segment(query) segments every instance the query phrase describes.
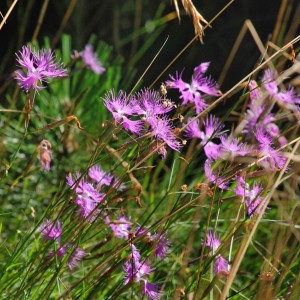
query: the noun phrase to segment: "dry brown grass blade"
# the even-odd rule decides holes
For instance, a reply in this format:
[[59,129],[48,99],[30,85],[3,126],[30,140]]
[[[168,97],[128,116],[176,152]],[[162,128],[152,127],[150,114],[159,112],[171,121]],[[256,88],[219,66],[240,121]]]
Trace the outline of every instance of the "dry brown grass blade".
[[18,1],[19,0],[15,0],[10,7],[8,11],[5,16],[4,16],[2,21],[0,25],[0,31],[8,18],[14,7]]
[[[204,24],[208,24],[208,23],[204,18],[198,11],[194,5],[191,0],[181,0],[186,13],[192,17],[196,36],[198,36],[202,44],[203,42],[203,33],[204,33],[202,24],[200,23],[203,22]],[[179,21],[180,19],[180,14],[177,0],[174,0],[174,4]]]

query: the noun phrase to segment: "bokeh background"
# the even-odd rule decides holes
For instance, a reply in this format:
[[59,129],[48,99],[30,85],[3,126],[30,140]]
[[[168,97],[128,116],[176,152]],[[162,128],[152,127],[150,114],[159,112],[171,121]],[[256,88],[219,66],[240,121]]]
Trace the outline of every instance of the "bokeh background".
[[[0,72],[0,82],[6,81],[7,77],[16,67],[13,53],[17,52],[22,45],[31,41],[37,26],[42,9],[46,10],[37,37],[37,41],[42,44],[45,36],[49,37],[54,48],[60,47],[61,33],[71,34],[73,50],[81,50],[88,41],[91,35],[95,35],[97,40],[102,40],[113,47],[115,53],[122,56],[126,65],[124,69],[124,75],[133,72],[135,80],[142,74],[167,38],[168,40],[162,51],[144,78],[144,85],[150,85],[169,63],[194,36],[194,31],[191,18],[187,16],[180,2],[181,16],[181,22],[177,19],[172,1],[168,0],[128,0],[124,1],[116,0],[64,0],[60,1],[20,0],[17,4],[0,33],[0,55],[1,59]],[[197,41],[192,44],[170,68],[162,79],[167,80],[168,74],[185,68],[189,74],[198,63],[205,61],[211,61],[210,73],[217,79],[232,47],[246,19],[250,19],[257,31],[263,43],[272,40],[272,35],[282,1],[278,0],[236,0],[230,7],[213,22],[212,27],[206,30],[203,45]],[[247,33],[230,70],[230,75],[225,79],[222,89],[227,89],[251,70],[259,58],[260,54],[250,34]],[[225,0],[195,0],[194,4],[207,20],[211,20],[229,1]],[[299,1],[289,0],[288,5],[290,10],[286,24],[288,28],[281,28],[282,38],[278,37],[277,42],[284,44],[283,36],[287,34],[299,34],[299,27],[293,29],[297,33],[291,33],[289,26],[294,18],[300,19]],[[0,4],[0,10],[3,16],[14,1],[2,0]]]

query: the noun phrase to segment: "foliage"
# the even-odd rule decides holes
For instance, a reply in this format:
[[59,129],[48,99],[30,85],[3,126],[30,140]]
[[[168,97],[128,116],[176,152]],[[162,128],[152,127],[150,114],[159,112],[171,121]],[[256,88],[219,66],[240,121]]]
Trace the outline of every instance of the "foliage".
[[[297,299],[299,295],[299,178],[298,161],[299,143],[298,130],[300,102],[298,76],[299,63],[295,57],[299,50],[299,35],[283,43],[284,32],[265,50],[249,20],[245,24],[260,47],[261,55],[256,68],[229,89],[221,91],[223,78],[230,76],[231,55],[218,82],[209,74],[215,62],[211,52],[210,63],[199,60],[197,65],[166,75],[163,84],[159,74],[151,87],[144,87],[139,64],[154,45],[166,24],[176,13],[163,16],[164,2],[157,9],[153,24],[158,27],[151,34],[147,26],[138,28],[123,39],[124,45],[131,40],[135,54],[129,59],[118,53],[117,49],[92,35],[86,43],[94,52],[87,54],[85,48],[73,51],[73,34],[62,34],[51,59],[45,55],[58,36],[28,43],[28,52],[8,53],[6,57],[18,58],[12,74],[0,89],[5,98],[0,107],[0,176],[1,210],[0,299],[156,299],[160,298],[219,299]],[[144,34],[149,35],[143,47],[137,50],[133,41]]]

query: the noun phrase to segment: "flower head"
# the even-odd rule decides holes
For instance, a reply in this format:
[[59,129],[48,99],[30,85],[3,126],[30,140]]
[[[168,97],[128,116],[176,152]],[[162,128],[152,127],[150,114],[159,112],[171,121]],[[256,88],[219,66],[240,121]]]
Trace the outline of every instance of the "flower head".
[[113,177],[113,176],[108,174],[104,171],[103,171],[99,165],[95,165],[91,167],[88,172],[89,177],[97,184],[97,189],[100,189],[102,186],[103,185],[109,186],[111,184]]
[[221,157],[225,159],[229,158],[232,160],[236,155],[244,156],[250,152],[251,150],[246,143],[239,143],[238,139],[231,136],[227,136],[229,137],[223,135],[223,136],[220,137],[221,143],[221,148],[220,146],[221,152]]
[[147,296],[149,300],[158,300],[162,295],[162,294],[159,290],[156,284],[153,284],[144,279],[144,284],[143,293]]
[[30,47],[26,46],[23,46],[21,51],[19,51],[19,55],[16,54],[19,65],[27,71],[23,72],[22,70],[16,70],[16,79],[19,85],[27,92],[31,88],[38,90],[43,88],[43,86],[38,85],[38,82],[47,82],[47,78],[63,77],[67,76],[66,69],[62,68],[59,62],[55,62],[55,58],[53,52],[50,50],[41,50],[37,52],[32,51]]
[[216,237],[212,231],[209,231],[206,236],[206,239],[205,246],[210,247],[212,250],[213,254],[216,253],[217,250],[221,244],[221,243],[220,239]]
[[152,136],[156,137],[159,141],[163,141],[164,142],[171,148],[176,151],[180,150],[181,146],[174,132],[171,124],[169,120],[165,117],[162,118],[152,119],[150,132],[151,132]]
[[272,143],[273,137],[267,133],[262,129],[259,129],[254,133],[256,138],[259,143],[258,150],[258,154],[260,158],[259,162],[259,166],[260,165],[266,169],[269,170],[273,171],[277,166],[280,170],[281,169],[283,168],[287,159],[282,155],[280,150],[277,150],[272,147]]
[[208,181],[211,182],[217,186],[222,189],[228,190],[229,189],[228,184],[228,182],[223,178],[215,174],[212,169],[212,161],[209,159],[208,158],[205,162],[204,166],[204,170]]
[[144,120],[150,124],[151,124],[151,120],[169,112],[169,111],[173,109],[172,103],[168,101],[169,105],[164,105],[164,102],[162,97],[157,91],[153,90],[144,90],[140,92],[135,94],[134,97],[133,106],[137,114],[143,117]]
[[82,58],[85,65],[86,65],[93,71],[97,74],[101,74],[105,72],[106,69],[104,68],[102,64],[97,58],[96,54],[93,50],[93,49],[92,45],[86,45],[85,48],[82,53]]
[[69,256],[68,261],[68,265],[70,270],[71,270],[78,265],[78,263],[86,254],[86,252],[78,247],[75,248],[72,244],[68,244],[68,245],[72,250],[73,251],[71,255]]
[[214,270],[215,274],[227,274],[228,272],[228,261],[219,254],[220,255],[217,255],[214,265]]
[[116,122],[121,122],[124,128],[136,134],[141,134],[143,128],[143,124],[141,120],[132,120],[127,117],[132,116],[136,114],[136,108],[133,104],[132,97],[128,101],[126,94],[121,90],[116,97],[113,91],[110,91],[103,100],[106,107],[112,114]]
[[194,74],[190,84],[183,81],[182,78],[183,70],[180,74],[177,72],[175,77],[170,75],[171,80],[167,82],[167,86],[178,89],[181,94],[180,98],[183,100],[182,104],[184,105],[189,102],[193,102],[196,107],[196,113],[198,114],[206,108],[207,104],[203,98],[203,94],[206,94],[214,96],[218,96],[218,87],[216,82],[209,77],[205,77],[204,75],[210,63],[209,62],[205,62],[194,68]]
[[127,239],[129,234],[129,229],[132,225],[132,223],[127,220],[125,216],[120,216],[115,222],[111,221],[111,222],[110,226],[113,231],[117,237]]
[[58,221],[56,226],[52,221],[48,220],[45,220],[42,224],[41,223],[40,230],[44,239],[50,239],[48,240],[55,239],[59,239],[62,233],[61,223]]
[[251,188],[250,185],[246,182],[242,176],[237,176],[237,182],[238,184],[235,190],[235,194],[241,197],[241,201],[245,203],[247,210],[249,216],[252,217],[254,213],[259,215],[260,211],[256,209],[263,199],[261,196],[262,191],[262,187],[257,183],[254,183]]

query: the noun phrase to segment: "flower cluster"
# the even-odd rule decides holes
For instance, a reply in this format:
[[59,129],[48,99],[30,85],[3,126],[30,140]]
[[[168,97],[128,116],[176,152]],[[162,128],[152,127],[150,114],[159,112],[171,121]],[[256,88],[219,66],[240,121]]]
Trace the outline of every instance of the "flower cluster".
[[[157,143],[162,142],[167,144],[172,149],[176,151],[180,150],[181,146],[174,131],[174,128],[167,114],[173,107],[173,102],[163,98],[158,92],[151,90],[144,90],[128,97],[125,92],[121,91],[116,96],[113,91],[110,91],[103,100],[106,107],[112,114],[116,123],[122,124],[125,129],[139,136],[148,134],[150,136],[156,138]],[[166,155],[166,151],[163,144],[153,148],[158,149],[164,158]]]
[[[104,190],[104,186],[122,189],[125,187],[111,174],[104,172],[99,165],[94,165],[87,171],[87,178],[85,178],[78,173],[73,177],[69,174],[66,179],[69,186],[75,191],[76,195],[74,202],[79,208],[78,212],[81,218],[90,223],[97,221],[103,221],[110,227],[116,237],[121,239],[130,240],[134,236],[138,237],[143,235],[148,245],[151,245],[152,253],[159,259],[164,259],[169,252],[170,243],[166,237],[166,233],[156,233],[152,235],[145,228],[141,228],[137,223],[136,227],[124,214],[115,219],[108,215],[107,210],[101,210],[100,207],[106,208],[107,204],[104,200],[107,196]],[[156,285],[149,282],[147,276],[155,270],[150,268],[149,263],[146,263],[146,259],[141,259],[141,255],[138,249],[131,243],[131,257],[125,264],[123,268],[126,273],[124,283],[126,284],[130,281],[137,282],[142,281],[144,285],[143,288],[144,293],[150,299],[157,299],[161,296]],[[58,235],[55,230],[51,235]],[[47,231],[43,234],[47,235]]]
[[[212,115],[207,115],[205,119],[189,118],[185,126],[185,135],[187,139],[195,138],[200,140],[200,145],[203,149],[206,157],[206,161],[204,165],[204,170],[208,181],[222,189],[229,189],[231,181],[227,178],[222,177],[221,168],[219,171],[214,169],[214,162],[218,161],[218,166],[223,161],[231,164],[238,159],[245,156],[251,161],[255,161],[258,168],[267,172],[278,170],[283,168],[287,160],[282,150],[277,148],[284,146],[287,142],[286,138],[281,134],[278,126],[276,123],[277,119],[276,115],[272,112],[275,103],[280,107],[299,115],[299,108],[300,100],[296,95],[292,87],[285,91],[280,88],[276,82],[277,73],[267,69],[262,77],[261,86],[254,80],[249,81],[248,87],[250,99],[248,107],[243,119],[238,126],[234,133],[227,134],[224,130],[224,124],[216,117]],[[181,78],[181,74],[176,76],[168,85],[179,89],[184,104],[195,100],[197,113],[201,112],[201,108],[205,108],[206,103],[196,106],[201,96],[200,91],[204,92],[205,88],[199,89],[200,83],[206,87],[210,87],[209,94],[213,95],[217,90],[210,77],[204,80],[203,73],[206,71],[208,64],[204,63],[194,69],[194,73],[191,85],[184,83]],[[245,182],[247,176],[243,179],[237,172],[236,176],[230,178],[234,179],[233,183],[237,182],[236,195],[239,196],[246,207],[250,217],[260,212],[255,208],[257,208],[263,198],[259,195],[264,186],[259,182]]]
[[[110,221],[108,217],[105,221],[110,222],[110,226],[113,231],[118,238],[122,238],[127,240],[134,236],[143,236],[147,244],[150,245],[153,250],[154,255],[159,259],[163,260],[167,255],[170,251],[170,243],[166,237],[166,233],[156,233],[152,235],[144,228],[142,228],[138,225],[134,230],[132,223],[124,216],[120,216],[116,221]],[[135,245],[131,242],[130,246],[131,254],[129,260],[125,264],[123,268],[126,274],[125,275],[124,284],[126,285],[130,282],[134,282],[136,283],[142,281],[143,283],[143,292],[148,298],[152,300],[161,298],[161,293],[158,289],[157,285],[149,282],[147,278],[155,269],[151,268],[147,259],[142,259],[139,251]]]
[[86,252],[73,244],[69,242],[62,246],[61,245],[61,241],[62,229],[61,224],[58,220],[56,224],[50,220],[46,220],[40,225],[40,230],[44,239],[50,240],[54,240],[55,244],[55,251],[48,254],[52,257],[56,255],[59,260],[62,260],[66,255],[69,268],[71,270],[78,265],[78,263],[86,254]]
[[143,288],[143,294],[147,295],[148,299],[155,300],[160,298],[161,294],[156,285],[149,282],[146,277],[155,270],[153,268],[152,270],[145,260],[141,260],[140,254],[136,247],[131,243],[131,253],[130,258],[125,264],[123,268],[126,273],[124,281],[125,285],[131,282],[138,282],[142,281],[144,285]]
[[[99,205],[105,197],[107,195],[103,192],[101,192],[102,186],[108,186],[112,185],[117,187],[119,180],[112,175],[107,173],[100,168],[102,167],[95,165],[89,169],[88,174],[88,178],[86,179],[78,173],[76,174],[74,180],[70,173],[67,177],[67,183],[76,193],[75,203],[79,208],[78,212],[81,217],[89,222],[93,222],[100,212]],[[121,189],[124,186],[120,186]]]
[[37,83],[47,82],[47,78],[63,77],[67,76],[66,72],[67,70],[63,68],[59,62],[55,62],[55,58],[53,52],[50,50],[41,50],[37,52],[33,51],[29,46],[23,46],[21,51],[19,51],[19,54],[16,54],[18,64],[26,71],[18,70],[16,72],[16,79],[21,88],[28,92],[30,88],[37,90],[45,88]]
[[105,72],[106,68],[102,66],[104,65],[98,60],[96,53],[93,50],[93,49],[92,45],[86,45],[84,50],[83,50],[81,54],[83,62],[84,62],[84,66],[88,66],[93,72],[99,75]]

